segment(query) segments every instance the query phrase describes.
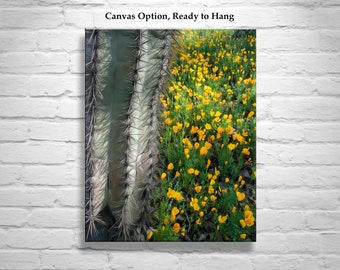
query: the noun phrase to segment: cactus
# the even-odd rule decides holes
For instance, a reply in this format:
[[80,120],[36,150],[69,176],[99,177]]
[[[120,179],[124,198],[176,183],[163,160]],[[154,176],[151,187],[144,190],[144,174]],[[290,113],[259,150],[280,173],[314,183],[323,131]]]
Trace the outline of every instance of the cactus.
[[[94,241],[101,239],[108,241],[112,240],[127,241],[143,241],[152,224],[152,216],[153,210],[151,206],[152,193],[158,180],[157,164],[158,158],[158,126],[159,94],[165,90],[168,63],[172,53],[172,44],[174,40],[174,31],[168,30],[131,30],[127,31],[115,30],[86,30],[86,93],[85,104],[86,128],[85,132],[86,200],[86,239]],[[98,228],[104,228],[103,236],[99,236]]]

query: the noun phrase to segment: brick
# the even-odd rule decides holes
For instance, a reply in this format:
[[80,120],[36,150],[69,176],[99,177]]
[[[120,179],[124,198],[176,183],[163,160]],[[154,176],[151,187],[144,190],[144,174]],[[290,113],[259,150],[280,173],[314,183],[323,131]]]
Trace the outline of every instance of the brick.
[[269,99],[260,97],[257,97],[256,105],[257,111],[257,119],[259,120],[268,119],[270,116],[270,108],[271,104]]
[[6,142],[15,141],[19,141],[23,142],[27,140],[28,138],[28,125],[26,122],[20,121],[7,121],[3,120],[0,127],[0,141]]
[[73,270],[82,269],[86,270],[89,269],[107,269],[108,257],[106,253],[102,251],[97,252],[95,251],[85,251],[81,250],[69,251],[50,251],[46,250],[41,252],[41,263],[43,269],[75,269]]
[[309,229],[318,231],[322,230],[327,230],[340,231],[340,223],[338,222],[340,219],[340,212],[338,211],[308,211],[306,214],[306,222]]
[[319,167],[311,166],[285,166],[283,167],[279,165],[267,166],[257,169],[257,177],[262,181],[258,181],[257,185],[262,188],[291,187],[308,187],[318,189],[324,189],[327,187],[335,188],[339,188],[340,184],[338,180],[338,176],[340,173],[340,166],[317,166]]
[[59,229],[55,230],[27,229],[10,229],[7,234],[7,246],[13,248],[41,249],[68,249],[72,248],[74,239],[72,231],[68,230],[61,230]]
[[279,55],[275,54],[270,54],[258,53],[257,56],[257,72],[259,75],[266,74],[266,75],[278,72],[284,66],[283,63],[283,62]]
[[312,97],[296,98],[289,97],[285,98],[272,98],[271,100],[272,104],[271,108],[273,117],[283,119],[291,119],[328,120],[338,120],[339,118],[338,108],[340,107],[340,99],[337,99],[329,97]]
[[308,144],[304,143],[294,144],[288,144],[266,143],[258,142],[257,144],[258,162],[261,164],[302,164],[329,165],[338,165],[340,162],[337,155],[340,150],[340,145],[336,144],[326,144],[318,143]]
[[340,79],[335,77],[319,77],[315,79],[315,86],[317,91],[319,95],[328,96],[339,96],[340,94]]
[[340,256],[338,255],[327,255],[325,256],[324,257],[324,261],[325,269],[330,270],[338,270],[340,262]]
[[35,32],[19,31],[0,31],[0,38],[2,42],[1,45],[1,50],[4,51],[34,51],[36,48],[36,39],[37,37]]
[[338,206],[337,200],[340,192],[332,190],[318,190],[296,189],[293,190],[289,189],[272,190],[269,192],[264,192],[258,189],[257,192],[258,201],[257,203],[258,207],[266,209],[293,210],[335,210]]
[[7,73],[14,73],[18,74],[23,73],[29,74],[34,73],[64,73],[68,71],[69,57],[67,53],[63,52],[46,53],[36,52],[32,53],[30,52],[13,52],[1,55],[0,56],[0,72]]
[[63,141],[67,142],[74,141],[84,141],[84,129],[85,131],[84,123],[79,123],[79,121],[75,122],[76,121],[68,122],[65,121],[61,122],[37,121],[30,121],[28,124],[30,131],[29,137],[34,140],[58,141]]
[[300,124],[278,123],[276,123],[272,121],[259,121],[257,127],[257,136],[259,139],[263,139],[267,141],[278,141],[282,142],[289,141],[293,141],[298,142],[303,140],[304,138],[304,130],[302,125]]
[[45,117],[55,117],[56,115],[58,103],[56,101],[49,99],[40,99],[18,98],[0,98],[0,106],[2,109],[0,113],[0,116],[7,117],[38,117],[36,118]]
[[1,229],[0,230],[0,248],[4,248],[6,244],[6,242],[7,232],[5,230]]
[[286,53],[283,58],[284,59],[282,67],[283,67],[285,73],[292,75],[307,74],[319,75],[328,74],[338,74],[340,71],[340,55],[336,54],[318,53]]
[[28,92],[27,89],[27,85],[29,78],[28,76],[24,76],[20,75],[19,76],[15,75],[8,75],[2,74],[0,78],[0,84],[3,86],[0,93],[0,96],[9,96],[18,97],[23,96],[21,97],[27,96]]
[[4,185],[15,184],[20,183],[22,180],[22,176],[23,168],[22,166],[14,165],[0,165],[0,176],[1,174],[0,181],[0,185]]
[[42,30],[37,33],[37,38],[36,42],[38,45],[38,49],[44,51],[62,51],[66,50],[67,51],[84,50],[84,31],[72,31],[68,30],[60,31],[61,30],[55,31],[50,31]]
[[71,58],[70,69],[72,73],[79,73],[84,74],[85,70],[85,53],[83,52],[79,52],[81,53],[73,53],[71,54]]
[[279,76],[268,76],[264,77],[265,75],[257,80],[257,94],[261,96],[264,95],[272,96],[276,95],[281,96],[307,96],[311,95],[315,92],[316,88],[313,84],[310,77],[301,77]]
[[[258,233],[257,236],[256,250],[259,254],[263,253],[264,254],[280,254],[280,255],[289,253],[290,254],[298,253],[300,254],[317,255],[321,250],[321,242],[320,237],[318,233],[308,233],[304,232],[302,233]],[[275,244],[272,243],[275,241]]]
[[[305,29],[288,29],[284,28],[280,29],[276,28],[274,29],[261,29],[257,34],[257,47],[259,50],[259,52],[266,51],[286,51],[303,52],[310,51],[319,52],[320,33],[318,31]],[[294,46],[292,46],[292,40],[296,40],[297,39],[300,41],[294,43]]]
[[0,255],[1,268],[4,269],[30,269],[28,270],[35,269],[40,269],[40,266],[39,251],[16,250],[15,250],[1,250]]
[[80,188],[79,187],[75,188],[66,188],[58,189],[57,194],[58,198],[58,202],[63,206],[80,207],[84,205],[85,197],[85,192],[84,187]]
[[27,221],[28,216],[30,212],[24,209],[11,207],[11,208],[6,207],[8,208],[0,208],[0,226],[4,226],[19,227],[23,226]]
[[[51,96],[53,97],[65,95],[70,97],[77,96],[84,96],[85,90],[84,79],[83,75],[63,75],[59,74],[55,75],[48,75],[42,74],[44,75],[34,75],[30,77],[28,82],[29,86],[29,92],[30,96],[36,97],[45,96]],[[58,81],[58,83],[55,82]]]
[[58,106],[58,110],[57,115],[63,118],[68,118],[72,119],[77,118],[84,118],[85,116],[85,110],[84,99],[63,99],[65,100],[60,100],[60,102]]
[[320,34],[320,40],[319,44],[321,52],[322,51],[326,51],[339,52],[338,44],[340,43],[340,32],[338,31],[321,31]]
[[309,26],[313,16],[313,14],[312,10],[302,7],[298,7],[293,6],[289,7],[280,7],[277,13],[276,21],[276,25],[280,27],[291,27],[302,28],[300,27],[306,28]]
[[50,189],[42,188],[11,188],[7,187],[0,190],[0,199],[1,197],[0,205],[3,206],[53,206],[54,202],[57,198],[55,191]]
[[338,15],[340,11],[340,7],[333,6],[335,7],[322,7],[313,9],[311,19],[309,23],[309,27],[316,27],[319,29],[326,28],[331,29],[335,29],[340,27],[340,19]]
[[325,233],[321,233],[321,242],[322,252],[325,254],[329,254],[333,253],[338,255],[339,257],[339,251],[340,233],[338,232],[329,232]]
[[83,175],[79,175],[79,170],[84,171],[84,169],[78,168],[73,165],[68,166],[66,165],[58,165],[54,166],[46,165],[45,166],[41,165],[33,165],[29,166],[25,166],[23,173],[23,180],[26,185],[33,185],[56,186],[76,186],[85,184],[83,183],[84,178]]
[[[65,145],[51,144],[34,144],[10,143],[0,144],[0,161],[8,163],[31,163],[54,164],[63,164],[66,160],[66,149],[67,149]],[[20,153],[20,155],[17,154]]]
[[305,137],[306,141],[311,142],[340,142],[340,136],[339,138],[340,128],[340,124],[336,123],[323,123],[321,124],[311,124],[307,125],[304,129]]
[[45,28],[54,28],[60,26],[63,22],[63,16],[61,8],[45,8],[35,7],[33,8],[12,8],[4,9],[1,11],[0,24],[2,27],[9,28],[20,28],[39,29],[43,26]]
[[[64,13],[66,26],[67,25],[83,29],[86,28],[93,28],[96,26],[94,25],[93,10],[91,9],[75,9],[67,8]],[[102,13],[103,17],[105,13]]]
[[251,258],[252,263],[259,269],[264,270],[273,270],[271,269],[280,270],[289,270],[304,269],[317,270],[322,269],[323,265],[322,264],[322,259],[317,256],[306,255],[296,254],[288,254],[272,255],[268,254],[264,255],[260,254]]
[[[287,232],[302,231],[306,230],[305,212],[303,211],[279,210],[261,209],[256,212],[257,228],[257,232],[272,232],[276,231],[281,232]],[[283,222],[277,222],[279,221],[285,221]]]
[[28,224],[35,227],[40,228],[76,228],[80,226],[81,222],[83,222],[85,214],[83,209],[67,208],[47,208],[45,209],[41,208],[37,208],[32,210],[32,214],[28,219]]
[[[237,265],[237,269],[244,270],[248,270],[252,269],[251,263],[249,258],[245,257],[232,255],[228,254],[208,254],[210,255],[202,254],[192,254],[184,254],[180,256],[180,263],[181,269],[195,269],[199,270],[210,269],[217,269],[223,265],[223,269],[232,269]],[[169,265],[169,269],[171,269],[171,264],[167,264]],[[175,267],[172,269],[176,269]],[[144,268],[139,268],[142,269]],[[158,268],[153,268],[156,269]]]

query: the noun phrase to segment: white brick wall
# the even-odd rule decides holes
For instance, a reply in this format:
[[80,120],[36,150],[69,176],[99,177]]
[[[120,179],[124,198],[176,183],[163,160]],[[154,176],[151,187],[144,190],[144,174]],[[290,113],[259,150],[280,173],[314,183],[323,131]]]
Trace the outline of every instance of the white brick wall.
[[[340,261],[340,108],[340,0],[289,0],[269,1],[265,0],[199,1],[179,1],[182,5],[158,0],[143,1],[131,0],[121,4],[106,0],[80,1],[48,0],[2,1],[0,3],[0,222],[0,269],[224,269],[254,270],[291,269],[339,269]],[[257,95],[258,113],[257,134],[258,180],[257,243],[235,243],[84,243],[83,227],[84,177],[84,121],[83,117],[84,95],[84,27],[127,28],[132,27],[188,27],[203,28],[240,27],[257,28],[257,62],[258,76]],[[139,12],[140,8],[151,11],[217,11],[234,12],[236,20],[232,23],[207,21],[192,23],[133,23],[105,21],[103,12],[125,10]]]

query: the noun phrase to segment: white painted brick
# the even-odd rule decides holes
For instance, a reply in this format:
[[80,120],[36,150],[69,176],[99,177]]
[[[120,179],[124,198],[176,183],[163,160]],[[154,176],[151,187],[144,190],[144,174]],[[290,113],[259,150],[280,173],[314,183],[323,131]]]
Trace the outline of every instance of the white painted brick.
[[282,56],[283,61],[282,62],[282,66],[285,72],[286,73],[291,75],[302,74],[309,74],[320,75],[328,73],[331,74],[336,74],[340,72],[340,55],[336,54],[318,53],[303,53],[295,54],[287,53]]
[[6,246],[6,242],[7,232],[4,230],[0,228],[0,248],[4,248]]
[[340,33],[339,31],[321,31],[320,34],[320,47],[321,51],[330,51],[339,52]]
[[49,51],[57,51],[55,50],[65,51],[84,50],[84,31],[56,31],[47,31],[43,30],[38,32],[37,37],[38,50]]
[[84,79],[83,75],[59,75],[61,74],[55,75],[47,75],[35,75],[30,77],[28,82],[29,86],[29,92],[30,96],[38,97],[39,96],[60,96],[64,95],[73,96],[84,96],[85,90]]
[[68,70],[69,62],[69,58],[68,54],[64,52],[46,53],[36,52],[32,53],[28,52],[11,52],[4,54],[0,55],[0,72],[7,73],[24,73],[28,74],[33,73],[64,73]]
[[325,254],[338,254],[339,252],[340,234],[339,232],[330,232],[328,233],[321,233],[321,244],[322,252]]
[[265,75],[257,80],[257,95],[268,95],[272,96],[274,95],[285,96],[289,95],[290,96],[301,96],[312,95],[314,92],[316,87],[314,86],[310,77],[294,77],[280,76],[282,77],[276,76],[268,76],[264,77]]
[[0,31],[0,40],[2,41],[0,47],[1,51],[31,51],[35,50],[37,46],[36,43],[36,32],[18,31]]
[[7,234],[7,246],[13,248],[41,249],[68,249],[72,248],[74,239],[73,238],[73,232],[69,230],[49,229],[50,230],[32,229],[10,229]]
[[[307,27],[309,24],[313,15],[312,9],[308,9],[304,7],[300,7],[292,6],[290,7],[280,7],[277,13],[277,26],[294,27],[300,28],[303,27]],[[294,47],[293,43],[290,46]]]
[[257,142],[257,148],[258,162],[262,164],[264,163],[269,164],[304,164],[327,165],[339,165],[340,161],[338,158],[338,154],[340,150],[340,144],[328,144],[316,143],[310,144],[306,143],[292,144],[287,144],[267,143]]
[[16,96],[27,96],[28,92],[27,89],[27,85],[29,78],[28,76],[24,76],[20,75],[21,76],[13,75],[4,75],[2,74],[0,78],[0,83],[2,87],[0,92],[0,96],[11,96],[15,97]]
[[2,108],[0,112],[0,116],[7,117],[34,117],[38,118],[45,117],[55,117],[56,115],[58,103],[52,99],[46,99],[20,98],[0,98],[0,107]]
[[288,189],[272,190],[263,190],[257,189],[257,204],[259,208],[271,209],[288,210],[288,209],[295,210],[335,210],[338,206],[338,202],[339,192],[335,190],[318,190],[296,189],[292,190]]
[[318,270],[322,269],[323,265],[322,259],[316,256],[296,254],[287,254],[273,255],[267,254],[269,255],[257,255],[251,259],[254,266],[255,264],[256,269],[267,270],[290,270],[303,269]]
[[4,7],[15,7],[20,6],[18,7],[29,6],[36,5],[38,1],[39,0],[27,0],[23,2],[22,0],[13,0],[11,1],[2,1],[1,3],[3,8]]
[[298,98],[288,97],[286,98],[272,98],[271,100],[272,104],[271,108],[272,114],[274,118],[286,119],[290,119],[329,120],[338,120],[340,117],[338,111],[339,106],[340,108],[340,99],[329,97],[304,97]]
[[340,219],[340,212],[338,211],[310,211],[306,212],[306,222],[309,229],[314,230],[327,230],[340,231],[340,223],[338,222]]
[[22,179],[23,166],[13,165],[0,165],[0,185],[4,185],[13,184],[19,183]]
[[37,208],[32,210],[32,214],[28,217],[28,224],[35,227],[40,228],[77,228],[83,224],[84,216],[84,209],[66,208]]
[[15,143],[0,144],[0,161],[8,163],[31,163],[54,164],[61,164],[65,162],[67,153],[65,145],[47,144],[29,144]]
[[294,141],[298,142],[303,140],[304,138],[304,130],[302,125],[300,124],[278,123],[271,121],[259,121],[257,127],[257,136],[259,139],[263,139],[267,141],[273,141],[271,140],[284,142],[287,141]]
[[85,103],[84,99],[61,99],[58,106],[58,110],[57,115],[63,118],[84,118],[85,116],[84,103]]
[[334,77],[328,78],[330,77],[317,77],[315,81],[315,84],[317,92],[321,95],[338,96],[340,95],[340,82],[339,78]]
[[82,75],[85,71],[85,53],[83,52],[79,53],[72,53],[71,56],[70,69],[72,73],[82,73]]
[[337,7],[333,6],[335,7],[319,8],[315,8],[312,13],[311,19],[309,25],[311,27],[316,27],[321,29],[324,28],[331,29],[335,29],[340,27],[340,18],[338,15],[340,11],[340,7],[338,5]]
[[0,208],[0,226],[4,226],[19,227],[24,225],[27,221],[28,215],[29,215],[29,211],[24,209],[10,207],[12,208]]
[[[76,27],[82,29],[82,31],[86,28],[94,28],[93,10],[91,9],[82,9],[80,10],[67,8],[64,13],[66,26],[67,25]],[[102,13],[103,17],[105,13]]]
[[[188,253],[180,256],[180,261],[181,269],[195,269],[199,270],[210,269],[217,269],[223,265],[223,269],[234,269],[236,268],[242,270],[248,270],[252,269],[251,263],[248,257],[242,256],[238,256],[227,254],[208,254],[210,255],[202,254],[192,254]],[[168,269],[172,269],[171,264],[168,264]],[[142,267],[137,269],[143,269]],[[175,266],[173,269],[176,269]],[[158,268],[153,268],[156,269]]]
[[[145,251],[143,252],[134,252],[128,255],[124,252],[117,252],[114,254],[110,254],[110,266],[114,269],[133,269],[137,270],[150,269],[180,269],[179,265],[179,261],[176,255],[170,254],[159,253]],[[162,256],[162,260],[154,260],[155,256]],[[138,260],[131,260],[132,257],[138,257]],[[152,262],[152,265],[149,263]]]
[[57,198],[56,192],[50,189],[44,188],[13,188],[5,187],[0,190],[0,199],[1,197],[0,204],[2,206],[53,206],[54,202]]
[[85,199],[85,190],[82,186],[82,188],[77,187],[79,188],[73,187],[75,188],[62,188],[58,189],[57,193],[58,201],[62,206],[81,207],[83,206]]
[[26,8],[4,9],[1,11],[0,24],[2,27],[11,28],[17,28],[40,29],[41,27],[48,28],[54,28],[60,26],[63,22],[63,16],[61,8],[39,8],[35,7],[33,8]]
[[275,165],[273,166],[266,166],[262,168],[258,168],[257,171],[258,180],[257,183],[258,187],[264,188],[289,187],[308,187],[322,189],[329,187],[340,188],[340,181],[338,181],[338,176],[340,172],[340,166],[334,166],[331,167],[327,166],[285,166]]
[[46,250],[41,252],[41,261],[43,269],[71,269],[75,270],[79,269],[83,270],[92,269],[107,269],[108,261],[108,256],[106,252],[100,251],[99,252],[93,251],[71,250],[73,251],[50,251]]
[[256,103],[257,113],[257,119],[259,120],[268,119],[270,116],[270,111],[271,103],[269,99],[261,97],[257,97]]
[[30,132],[29,137],[34,140],[58,141],[66,141],[64,142],[73,141],[84,141],[84,129],[85,131],[84,123],[79,123],[79,121],[75,122],[76,121],[68,122],[60,122],[38,121],[29,121],[28,125]]
[[13,270],[18,269],[30,269],[28,270],[36,269],[40,269],[40,265],[39,252],[37,251],[32,251],[22,250],[18,249],[20,250],[1,250],[0,253],[0,263],[1,269],[9,269]]
[[340,256],[338,255],[327,255],[324,257],[325,265],[325,269],[330,270],[338,270],[340,263]]
[[280,70],[281,70],[284,65],[282,60],[279,55],[275,54],[271,54],[265,53],[267,54],[262,53],[258,53],[257,56],[257,64],[256,69],[257,67],[257,72],[259,75],[266,74],[266,75],[270,74],[274,74]]
[[281,254],[286,254],[288,253],[292,254],[296,253],[303,254],[314,255],[318,254],[321,250],[321,241],[319,233],[310,233],[304,232],[302,233],[258,233],[257,237],[256,250],[258,253]]
[[[265,51],[272,51],[270,50],[279,51],[292,51],[296,52],[317,51],[319,50],[320,33],[314,30],[298,29],[287,29],[283,28],[281,29],[261,29],[257,34],[257,47],[260,52]],[[294,46],[291,46],[293,40],[298,40],[298,42],[294,43]]]
[[313,142],[340,142],[340,135],[339,137],[340,129],[340,124],[338,123],[331,124],[327,123],[322,123],[324,124],[312,124],[306,125],[304,132],[306,141]]
[[27,185],[64,186],[77,186],[85,184],[83,183],[84,178],[83,175],[80,175],[80,171],[83,173],[84,169],[75,167],[72,163],[71,165],[61,165],[53,166],[47,165],[43,166],[35,165],[29,166],[25,166],[23,173],[23,182]]
[[0,141],[8,142],[9,141],[26,141],[28,138],[28,126],[27,122],[19,121],[8,121],[4,120],[1,124],[0,129]]
[[305,211],[300,211],[280,210],[260,209],[262,210],[257,210],[256,215],[257,224],[258,232],[272,232],[276,231],[281,232],[287,232],[302,231],[306,229],[306,223],[304,215],[305,215]]

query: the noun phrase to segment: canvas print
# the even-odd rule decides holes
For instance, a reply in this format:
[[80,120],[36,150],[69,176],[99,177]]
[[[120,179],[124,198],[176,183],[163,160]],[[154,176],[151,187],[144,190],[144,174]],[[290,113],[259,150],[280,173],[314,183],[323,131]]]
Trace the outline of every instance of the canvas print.
[[85,34],[86,48],[85,99],[85,241],[172,241],[247,242],[256,241],[256,31],[252,29],[232,30],[199,30],[195,29],[175,30],[112,30],[86,29]]

